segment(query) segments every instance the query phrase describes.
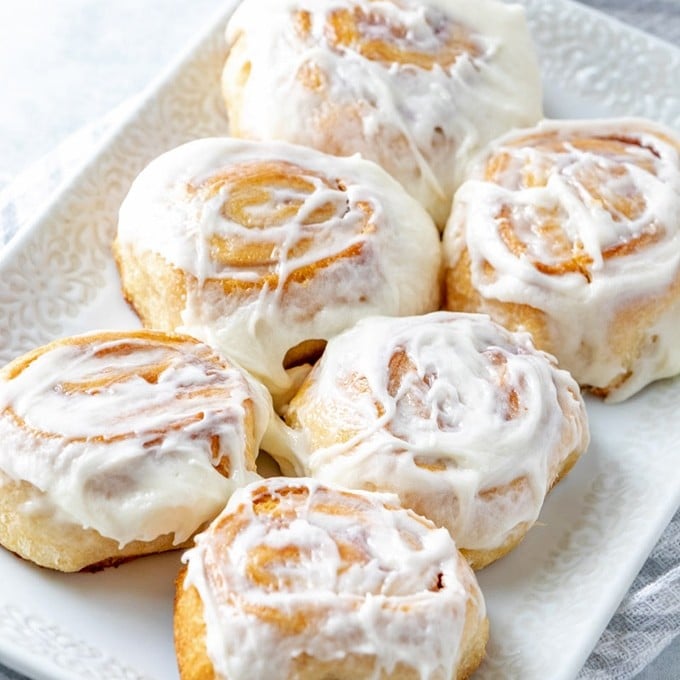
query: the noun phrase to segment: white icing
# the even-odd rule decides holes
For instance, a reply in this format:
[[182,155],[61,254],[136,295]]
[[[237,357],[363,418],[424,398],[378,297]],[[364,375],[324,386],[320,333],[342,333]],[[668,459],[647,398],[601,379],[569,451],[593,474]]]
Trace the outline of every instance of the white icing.
[[[151,251],[195,278],[198,283],[188,290],[181,330],[197,337],[220,349],[264,382],[275,395],[285,394],[299,384],[300,372],[285,372],[282,363],[287,351],[307,339],[328,339],[368,314],[416,314],[437,308],[439,300],[440,248],[438,234],[429,216],[398,184],[376,165],[357,158],[335,158],[313,150],[281,143],[262,143],[218,138],[194,141],[157,158],[138,176],[120,210],[118,244],[132,244],[137,252]],[[278,225],[244,227],[223,210],[237,190],[225,181],[213,195],[187,189],[226,173],[261,167],[270,162],[295,165],[300,177],[314,188],[309,192],[289,186],[274,187],[267,202],[249,212],[249,220],[265,220],[293,203],[297,210]],[[275,244],[268,263],[240,267],[216,260],[209,244],[214,236],[228,243]],[[209,292],[202,284],[221,281],[258,282],[269,276],[271,282],[238,296]],[[322,262],[328,257],[335,260],[316,271],[311,281],[296,282],[291,276],[306,265]],[[307,219],[325,206],[332,212],[326,219]],[[347,257],[340,255],[353,248],[357,253]]]
[[[270,680],[274,668],[280,678],[290,677],[292,660],[305,653],[318,660],[342,659],[347,654],[375,655],[377,662],[372,677],[378,680],[383,669],[390,673],[399,662],[412,666],[423,680],[434,677],[454,678],[468,603],[476,602],[480,624],[486,613],[481,592],[447,532],[400,508],[396,496],[347,491],[311,480],[278,478],[237,490],[218,519],[196,538],[196,546],[183,556],[188,566],[184,587],[194,586],[201,597],[206,628],[206,648],[218,678],[233,680]],[[277,518],[253,510],[253,500],[267,493],[279,502]],[[300,557],[257,559],[262,547],[280,551],[295,549]],[[295,630],[282,630],[270,620],[296,621],[306,622]],[[252,568],[267,574],[267,587],[253,580]],[[267,608],[269,621],[257,615],[258,608]],[[288,488],[303,490],[303,496],[284,493]],[[344,545],[351,549],[349,559],[340,552]],[[329,507],[341,508],[339,513],[328,512]],[[239,527],[231,542],[232,527]]]
[[289,427],[274,413],[270,419],[269,424],[262,441],[261,448],[274,458],[284,476],[304,476],[305,465],[300,458],[299,452],[305,450],[307,444],[303,433],[299,433]]
[[[585,450],[589,439],[585,409],[577,385],[566,371],[558,370],[553,358],[535,349],[528,334],[512,334],[483,316],[441,312],[418,317],[398,319],[369,318],[329,342],[325,353],[288,409],[287,419],[308,438],[307,449],[300,452],[308,474],[321,480],[356,488],[387,490],[398,493],[405,505],[424,502],[440,516],[431,518],[447,527],[461,549],[488,549],[500,546],[519,522],[535,522],[548,489],[568,454]],[[526,476],[530,491],[494,504],[481,501],[479,493]],[[398,386],[390,384],[390,361],[402,352],[411,364]],[[417,465],[415,461],[440,467],[434,470]],[[319,436],[327,438],[324,446],[314,445]]]
[[[345,155],[358,152],[383,166],[430,211],[437,223],[443,226],[448,215],[454,190],[471,155],[490,140],[513,127],[531,125],[542,117],[540,77],[522,7],[486,0],[368,1],[364,0],[338,0],[331,4],[322,0],[244,0],[233,14],[226,32],[230,49],[239,41],[227,62],[223,81],[227,107],[239,119],[236,134],[260,139],[282,139]],[[366,41],[385,41],[403,53],[413,51],[432,59],[445,47],[452,25],[466,32],[477,53],[463,50],[453,62],[428,68],[367,58],[356,45],[346,46],[335,44],[327,19],[329,12],[358,9],[371,16],[363,28]],[[305,86],[297,73],[312,65],[320,70],[324,85],[318,90]],[[296,27],[295,16],[301,10],[310,12],[310,32],[305,38]],[[241,68],[249,63],[247,81],[243,83]],[[404,33],[399,38],[390,28]]]
[[[611,349],[612,319],[626,304],[640,304],[663,295],[671,286],[680,286],[680,141],[677,134],[654,123],[631,118],[594,121],[546,121],[534,129],[513,133],[491,143],[476,163],[470,179],[457,191],[452,214],[444,235],[445,262],[452,266],[466,247],[470,257],[472,286],[484,298],[529,305],[547,314],[550,349],[582,385],[606,387],[630,371],[631,376],[610,392],[608,401],[622,401],[653,380],[680,373],[680,343],[676,342],[680,321],[680,304],[672,301],[651,323],[634,355],[625,357]],[[536,207],[554,210],[569,241],[582,243],[584,253],[593,261],[589,268],[591,281],[577,271],[561,274],[541,272],[532,262],[555,263],[552,240],[537,231],[535,216]],[[624,156],[611,157],[575,147],[569,140],[599,137],[623,137],[630,140]],[[512,208],[516,233],[527,246],[526,254],[517,258],[503,241],[496,219],[503,205]],[[532,135],[557,135],[567,146],[562,153],[548,152],[529,145],[518,147],[520,139]],[[494,181],[483,181],[487,159],[506,152],[511,158],[509,167]],[[657,239],[628,253],[605,258],[603,252],[646,233]],[[639,214],[630,219],[616,209],[615,201],[636,196],[645,202]],[[520,183],[521,173],[546,173],[546,185],[527,188]],[[593,197],[584,186],[583,177],[591,177],[596,172],[601,199]],[[484,273],[485,261],[496,270],[492,278]],[[489,311],[482,300],[481,311]]]
[[[59,342],[48,347],[11,379],[12,363],[0,375],[0,468],[10,479],[28,481],[43,493],[26,511],[52,515],[57,519],[95,530],[123,546],[134,540],[148,541],[165,534],[173,534],[178,545],[221,510],[233,489],[258,477],[246,467],[245,439],[254,435],[255,452],[267,426],[272,405],[266,392],[236,369],[228,366],[205,346],[187,338],[174,343],[120,332],[82,336],[72,343]],[[254,432],[246,431],[244,401],[252,400],[255,419]],[[225,478],[214,467],[226,455],[229,461],[229,478]],[[214,437],[219,438],[220,459],[214,461],[210,445]],[[156,380],[143,377],[160,364],[162,368]]]

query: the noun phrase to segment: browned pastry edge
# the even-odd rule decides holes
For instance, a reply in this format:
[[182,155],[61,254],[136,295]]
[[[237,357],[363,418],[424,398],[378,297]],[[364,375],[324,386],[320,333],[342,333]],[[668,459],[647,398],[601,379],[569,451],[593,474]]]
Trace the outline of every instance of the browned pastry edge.
[[130,246],[122,246],[115,240],[112,247],[114,259],[119,272],[124,298],[137,314],[145,327],[171,332],[182,324],[181,314],[186,305],[187,286],[185,277],[181,271],[168,264],[160,255],[150,252],[140,252]]
[[511,331],[525,330],[531,334],[535,345],[541,349],[549,343],[546,315],[542,311],[526,304],[506,303],[491,299],[483,299],[472,283],[469,254],[466,248],[458,261],[445,269],[445,292],[444,309],[452,311],[487,313],[493,319]]
[[[515,526],[506,539],[503,544],[493,549],[484,550],[459,548],[460,551],[474,570],[479,570],[487,566],[510,552],[520,544],[534,524],[530,522],[524,522]],[[549,491],[560,481],[564,478],[573,467],[579,459],[582,454],[578,451],[573,451],[564,461],[553,481],[550,486]]]
[[215,674],[213,664],[208,658],[205,640],[206,636],[206,629],[203,617],[203,605],[197,590],[193,586],[186,589],[184,583],[188,567],[184,566],[177,577],[175,587],[173,631],[178,668],[181,680],[215,680]]
[[94,529],[85,529],[74,524],[67,523],[36,513],[29,515],[16,511],[27,503],[35,502],[39,504],[42,493],[36,487],[25,481],[16,482],[0,472],[0,482],[2,489],[0,496],[0,543],[11,552],[40,566],[64,572],[95,571],[110,566],[115,566],[139,556],[187,547],[191,541],[178,545],[173,544],[173,534],[167,534],[148,541],[134,541],[121,548],[117,541],[104,537]]

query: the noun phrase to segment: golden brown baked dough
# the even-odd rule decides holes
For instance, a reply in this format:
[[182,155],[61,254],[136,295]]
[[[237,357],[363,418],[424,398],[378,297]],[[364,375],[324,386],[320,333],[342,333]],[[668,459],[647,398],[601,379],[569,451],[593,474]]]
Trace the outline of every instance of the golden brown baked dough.
[[358,153],[384,167],[427,209],[442,229],[449,213],[454,190],[471,155],[492,138],[512,128],[532,124],[541,118],[540,76],[522,9],[487,0],[457,0],[453,3],[408,0],[377,2],[366,0],[339,0],[331,5],[321,0],[244,0],[234,12],[227,29],[228,52],[222,82],[231,135],[257,139],[281,139],[342,156]]
[[393,496],[352,492],[306,479],[273,478],[238,490],[224,511],[197,540],[197,546],[187,553],[188,566],[178,577],[175,606],[175,641],[181,680],[258,680],[271,677],[305,679],[332,678],[344,680],[376,676],[388,680],[416,680],[422,677],[443,680],[467,678],[481,662],[488,633],[483,599],[473,574],[446,533],[412,512],[401,509]]
[[680,136],[657,124],[635,118],[582,121],[548,121],[534,129],[515,132],[492,143],[471,171],[470,178],[458,191],[444,237],[447,309],[484,312],[509,328],[530,331],[539,347],[553,354],[583,387],[613,402],[627,398],[653,380],[680,373],[680,347],[674,335],[680,321]]
[[268,416],[266,392],[206,346],[191,338],[151,331],[96,332],[58,340],[14,360],[0,371],[0,543],[8,549],[40,565],[68,572],[106,566],[140,555],[182,547],[193,534],[221,510],[234,487],[255,478],[255,458]]
[[398,494],[403,504],[448,529],[473,568],[482,568],[516,546],[536,520],[547,492],[573,465],[586,448],[589,440],[586,412],[577,384],[566,371],[559,370],[551,357],[536,350],[527,334],[512,334],[482,315],[440,312],[412,318],[368,318],[329,342],[324,354],[289,405],[285,418],[303,442],[300,454],[306,473],[323,481],[366,490],[389,491]]
[[426,212],[377,166],[357,158],[339,159],[312,150],[279,143],[268,144],[228,139],[200,139],[167,153],[148,166],[136,180],[122,206],[114,250],[125,294],[147,327],[187,332],[213,345],[262,380],[281,402],[299,382],[299,374],[317,359],[327,339],[364,316],[377,312],[396,315],[433,310],[440,302],[440,245],[437,232]]

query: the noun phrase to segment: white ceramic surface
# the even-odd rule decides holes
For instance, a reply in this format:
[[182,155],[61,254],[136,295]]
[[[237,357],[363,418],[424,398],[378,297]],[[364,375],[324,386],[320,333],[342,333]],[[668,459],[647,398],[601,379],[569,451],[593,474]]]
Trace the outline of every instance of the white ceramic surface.
[[[569,679],[576,674],[647,555],[680,502],[680,479],[676,471],[680,455],[680,380],[660,382],[621,405],[607,406],[590,399],[588,403],[593,435],[591,449],[567,479],[549,497],[538,525],[515,552],[479,576],[488,601],[492,630],[488,656],[475,678]],[[156,154],[192,138],[228,131],[217,87],[224,49],[221,37],[227,11],[164,78],[147,92],[142,104],[84,167],[41,218],[10,245],[0,263],[0,363],[49,339],[92,328],[137,326],[137,320],[122,300],[109,250],[119,204],[135,174]],[[35,568],[0,551],[0,660],[36,678],[79,680],[86,678],[170,680],[177,677],[172,646],[171,620],[173,581],[180,560],[177,554],[153,557],[96,574],[62,575]],[[545,98],[548,115],[564,117],[636,114],[658,119],[680,130],[679,51],[564,0],[526,0],[532,31],[538,47],[546,86]]]

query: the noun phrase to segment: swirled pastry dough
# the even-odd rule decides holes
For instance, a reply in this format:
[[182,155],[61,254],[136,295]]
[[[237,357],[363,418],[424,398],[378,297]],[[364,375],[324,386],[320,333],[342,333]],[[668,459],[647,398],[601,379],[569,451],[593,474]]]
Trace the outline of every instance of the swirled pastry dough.
[[12,361],[0,373],[0,513],[0,543],[37,564],[67,571],[114,563],[128,557],[178,547],[222,509],[233,489],[255,479],[255,458],[272,410],[266,391],[203,344],[191,338],[148,331],[92,333],[56,341]]
[[427,213],[390,177],[375,164],[356,158],[337,158],[312,150],[281,143],[265,143],[216,138],[194,141],[157,158],[136,179],[121,208],[115,251],[125,292],[147,326],[169,330],[180,329],[217,347],[261,379],[277,397],[286,394],[295,384],[295,367],[315,359],[326,340],[363,317],[375,313],[401,315],[430,311],[439,305],[441,252],[437,231]]
[[382,166],[428,209],[442,228],[449,213],[453,192],[471,155],[490,140],[514,127],[531,125],[542,117],[540,78],[522,8],[487,0],[380,0],[339,0],[331,4],[322,0],[244,0],[234,13],[226,30],[229,52],[223,75],[223,90],[233,136],[287,140],[341,156],[358,152]]
[[528,334],[512,334],[484,316],[442,312],[411,318],[368,318],[329,342],[324,354],[290,404],[285,419],[298,434],[302,461],[309,476],[353,488],[397,492],[403,504],[447,528],[474,568],[482,567],[512,549],[536,520],[548,490],[574,464],[589,442],[586,413],[578,386],[567,372],[557,368],[553,358],[535,349]]
[[196,540],[196,546],[184,556],[188,567],[178,580],[175,614],[175,637],[181,680],[268,680],[272,678],[306,680],[331,677],[340,680],[363,678],[449,680],[467,677],[480,662],[488,634],[484,600],[475,579],[447,532],[400,506],[395,496],[350,491],[308,479],[274,478],[237,490],[223,513]]
[[476,164],[469,180],[459,189],[444,237],[447,272],[447,308],[486,312],[508,327],[530,330],[538,346],[554,354],[582,385],[612,401],[626,399],[651,381],[680,373],[680,344],[677,339],[680,322],[680,136],[668,129],[649,121],[632,119],[545,122],[536,128],[511,134],[492,143]]

